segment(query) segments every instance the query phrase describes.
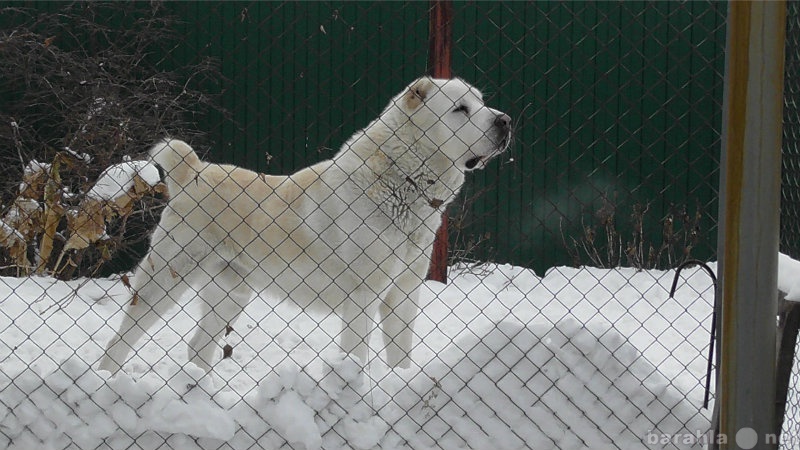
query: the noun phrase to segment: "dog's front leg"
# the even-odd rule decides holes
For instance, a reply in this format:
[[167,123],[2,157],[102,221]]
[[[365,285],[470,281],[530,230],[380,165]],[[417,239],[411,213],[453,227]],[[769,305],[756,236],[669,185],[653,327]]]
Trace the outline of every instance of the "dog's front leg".
[[343,321],[343,329],[341,335],[341,347],[344,352],[359,358],[363,364],[367,364],[368,348],[368,341],[370,333],[376,326],[375,317],[377,306],[377,295],[362,285],[349,294],[343,303],[341,317]]
[[387,354],[386,364],[390,367],[410,368],[411,362],[411,354],[414,322],[419,312],[419,308],[417,302],[419,290],[416,286],[408,294],[396,286],[388,295],[380,307],[381,327]]
[[390,367],[408,368],[411,364],[411,357],[414,321],[419,313],[418,297],[429,265],[429,259],[420,253],[415,261],[411,263],[405,271],[395,279],[394,284],[387,292],[379,308],[382,333],[387,354],[386,364]]

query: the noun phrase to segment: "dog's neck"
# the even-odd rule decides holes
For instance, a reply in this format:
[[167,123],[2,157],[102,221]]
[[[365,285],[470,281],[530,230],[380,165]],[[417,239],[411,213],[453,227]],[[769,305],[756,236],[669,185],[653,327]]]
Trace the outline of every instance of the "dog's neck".
[[373,153],[367,158],[366,165],[378,179],[385,179],[394,185],[407,184],[425,201],[437,209],[446,205],[454,199],[464,181],[464,174],[454,166],[452,162],[439,151],[430,151],[422,139],[409,143],[394,137],[390,137],[381,145],[376,147]]
[[465,179],[463,172],[459,170],[442,153],[423,148],[424,142],[419,139],[410,143],[400,139],[397,133],[393,133],[387,127],[371,126],[351,138],[334,158],[334,163],[349,173],[353,174],[352,181],[382,209],[386,209],[390,216],[397,216],[398,212],[420,203],[431,212],[442,211],[455,198]]

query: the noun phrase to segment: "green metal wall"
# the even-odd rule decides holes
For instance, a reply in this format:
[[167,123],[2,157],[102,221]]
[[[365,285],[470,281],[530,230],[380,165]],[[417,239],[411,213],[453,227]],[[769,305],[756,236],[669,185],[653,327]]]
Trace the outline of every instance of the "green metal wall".
[[365,3],[343,2],[339,4],[315,2],[177,2],[164,5],[184,19],[185,43],[171,51],[175,63],[184,63],[203,56],[212,56],[220,62],[225,80],[217,87],[222,93],[223,107],[232,113],[234,120],[212,119],[208,126],[214,128],[217,146],[211,149],[214,158],[275,174],[289,172],[332,155],[355,130],[363,127],[383,109],[393,95],[426,70],[427,34],[427,4],[422,2],[408,4],[388,2]]
[[[529,266],[540,270],[570,262],[561,236],[578,236],[591,221],[604,196],[615,199],[618,223],[627,224],[634,203],[649,203],[651,224],[646,226],[656,242],[660,234],[659,221],[673,204],[699,205],[703,215],[701,244],[695,256],[713,257],[716,234],[718,158],[723,65],[725,4],[712,2],[454,2],[453,72],[484,90],[491,106],[508,112],[517,122],[515,146],[485,171],[471,175],[465,198],[481,193],[470,205],[463,229],[451,231],[451,239],[463,241],[465,236],[489,237],[473,251],[475,257]],[[164,67],[176,67],[209,56],[220,62],[224,79],[190,81],[220,96],[230,118],[219,114],[201,120],[213,135],[208,157],[274,174],[287,173],[331,155],[353,131],[366,125],[404,85],[426,71],[428,40],[428,2],[331,2],[169,2],[162,7],[181,18],[179,43],[163,48]]]
[[512,262],[542,269],[569,262],[561,237],[580,236],[607,196],[617,205],[617,219],[623,239],[630,239],[630,214],[635,203],[651,205],[644,225],[656,247],[661,242],[661,220],[673,205],[687,205],[690,212],[701,210],[701,242],[694,255],[711,259],[715,253],[719,151],[724,60],[726,3],[716,2],[482,2],[459,5],[455,23],[455,72],[487,88],[493,102],[520,120],[511,162],[504,160],[476,176],[470,191],[491,187],[473,206],[474,232],[492,234],[490,244],[497,247],[485,251],[501,262]]

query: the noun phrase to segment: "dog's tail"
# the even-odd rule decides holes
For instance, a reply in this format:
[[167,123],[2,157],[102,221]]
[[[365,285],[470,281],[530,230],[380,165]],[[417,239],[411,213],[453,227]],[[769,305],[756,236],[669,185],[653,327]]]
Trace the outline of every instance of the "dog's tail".
[[166,177],[168,186],[173,183],[180,185],[184,185],[197,177],[198,172],[203,169],[203,164],[193,149],[186,143],[180,140],[172,139],[165,139],[152,147],[149,151],[150,156],[154,162],[161,166],[167,175]]

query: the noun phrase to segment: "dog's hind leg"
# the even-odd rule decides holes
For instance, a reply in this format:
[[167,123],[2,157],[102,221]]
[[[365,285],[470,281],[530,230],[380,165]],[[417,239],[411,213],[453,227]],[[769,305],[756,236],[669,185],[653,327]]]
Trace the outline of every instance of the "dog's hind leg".
[[137,268],[131,282],[133,301],[126,306],[124,318],[117,332],[110,341],[98,368],[117,372],[149,328],[173,306],[187,289],[188,285],[184,277],[196,263],[180,244],[175,241],[160,225],[153,236],[151,249]]
[[226,263],[210,265],[207,269],[204,264],[200,270],[207,270],[208,283],[197,293],[200,300],[202,316],[188,347],[188,360],[207,372],[211,369],[216,353],[218,340],[226,333],[227,327],[233,324],[250,301],[253,295],[253,290],[239,274]]

